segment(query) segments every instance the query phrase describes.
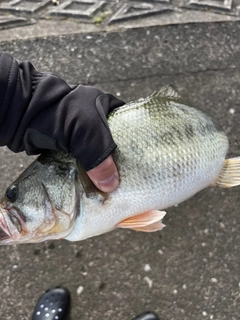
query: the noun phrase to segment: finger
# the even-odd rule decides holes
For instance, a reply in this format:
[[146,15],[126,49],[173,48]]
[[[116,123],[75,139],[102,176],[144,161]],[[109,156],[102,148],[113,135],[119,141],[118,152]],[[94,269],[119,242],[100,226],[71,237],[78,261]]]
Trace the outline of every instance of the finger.
[[119,181],[119,175],[115,164],[113,160],[112,156],[107,157],[103,162],[93,169],[89,170],[87,173],[90,178],[96,186],[99,189],[105,192],[110,192],[114,191],[118,187]]

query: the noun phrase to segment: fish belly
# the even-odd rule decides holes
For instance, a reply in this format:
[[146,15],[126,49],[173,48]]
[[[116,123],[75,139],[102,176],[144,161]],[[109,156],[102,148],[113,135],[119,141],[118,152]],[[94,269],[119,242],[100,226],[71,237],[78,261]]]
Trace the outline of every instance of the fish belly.
[[81,201],[81,212],[76,221],[74,229],[67,239],[73,241],[81,240],[111,231],[123,220],[133,216],[153,209],[162,210],[182,202],[215,182],[223,166],[225,153],[225,151],[216,161],[197,161],[197,160],[176,165],[175,161],[171,160],[160,162],[148,173],[143,170],[135,171],[135,175],[128,174],[128,179],[123,177],[118,189],[109,195],[107,200],[103,201],[99,198],[91,199],[83,197]]

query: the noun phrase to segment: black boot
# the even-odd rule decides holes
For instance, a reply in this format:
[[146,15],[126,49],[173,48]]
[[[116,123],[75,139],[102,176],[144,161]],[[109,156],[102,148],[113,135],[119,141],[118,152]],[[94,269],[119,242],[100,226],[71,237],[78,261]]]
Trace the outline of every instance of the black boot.
[[45,292],[38,300],[33,313],[32,320],[67,320],[69,314],[70,308],[70,295],[69,291],[65,288],[61,287],[55,287],[57,288],[50,289]]
[[133,320],[160,320],[157,314],[152,312],[146,311],[148,312],[145,312],[139,315],[132,319]]

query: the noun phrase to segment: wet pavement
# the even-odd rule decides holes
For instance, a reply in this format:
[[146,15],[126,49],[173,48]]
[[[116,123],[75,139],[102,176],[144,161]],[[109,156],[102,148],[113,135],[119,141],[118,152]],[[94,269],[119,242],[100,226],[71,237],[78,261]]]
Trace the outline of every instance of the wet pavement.
[[[209,113],[218,121],[228,135],[230,143],[229,157],[240,155],[240,72],[239,68],[240,54],[240,36],[239,11],[240,1],[196,1],[63,1],[57,6],[51,1],[0,1],[0,29],[1,50],[9,52],[19,60],[30,59],[39,70],[57,73],[68,82],[94,85],[127,101],[146,96],[168,83],[175,84],[182,96]],[[72,297],[71,320],[105,319],[128,320],[144,310],[156,311],[162,320],[198,320],[203,319],[238,320],[240,312],[240,245],[239,226],[240,188],[227,189],[208,188],[176,207],[168,209],[164,222],[167,226],[163,231],[151,234],[120,230],[78,243],[62,241],[51,241],[39,244],[0,247],[1,266],[0,271],[0,319],[8,320],[17,319],[25,320],[30,319],[36,299],[50,286],[63,285],[70,289]],[[14,154],[5,148],[0,148],[0,194],[4,192],[7,186],[33,159],[23,154]]]

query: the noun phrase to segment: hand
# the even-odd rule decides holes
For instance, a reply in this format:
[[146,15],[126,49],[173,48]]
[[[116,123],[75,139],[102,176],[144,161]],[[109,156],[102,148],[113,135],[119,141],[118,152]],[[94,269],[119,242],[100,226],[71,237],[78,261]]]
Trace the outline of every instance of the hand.
[[[3,65],[1,76],[1,86],[5,89],[0,91],[0,146],[5,145],[14,152],[26,151],[27,155],[36,155],[48,150],[59,151],[71,154],[88,174],[90,178],[97,187],[104,192],[113,192],[119,184],[119,175],[111,155],[117,146],[112,137],[107,120],[108,115],[115,109],[124,105],[124,101],[120,100],[112,95],[93,87],[81,85],[70,86],[61,78],[51,73],[42,73],[37,71],[29,61],[19,62],[9,54],[0,52],[0,70]],[[6,117],[9,121],[7,127],[1,124]],[[108,155],[104,162],[99,162]],[[13,115],[10,123],[9,115]]]
[[112,156],[110,156],[107,158],[101,163],[96,167],[88,171],[87,173],[89,177],[93,182],[97,188],[103,191],[108,193],[113,191],[117,189],[119,182],[119,175],[115,164],[113,160]]

